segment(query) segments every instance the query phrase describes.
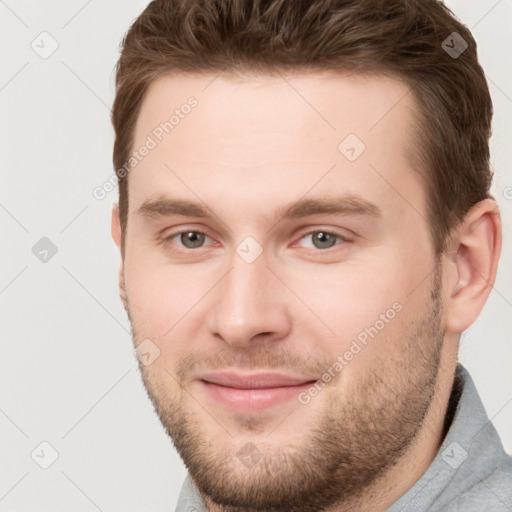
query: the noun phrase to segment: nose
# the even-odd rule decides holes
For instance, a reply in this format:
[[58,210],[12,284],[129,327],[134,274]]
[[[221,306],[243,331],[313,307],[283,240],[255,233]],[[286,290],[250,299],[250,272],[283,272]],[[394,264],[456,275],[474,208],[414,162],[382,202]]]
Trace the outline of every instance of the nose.
[[284,338],[290,332],[292,324],[289,310],[290,298],[287,294],[287,289],[267,266],[267,261],[263,253],[255,262],[247,263],[235,253],[232,262],[231,269],[215,289],[215,294],[211,301],[215,304],[210,310],[207,323],[210,333],[215,336],[222,338],[226,343],[234,347],[250,346],[259,340],[273,341]]

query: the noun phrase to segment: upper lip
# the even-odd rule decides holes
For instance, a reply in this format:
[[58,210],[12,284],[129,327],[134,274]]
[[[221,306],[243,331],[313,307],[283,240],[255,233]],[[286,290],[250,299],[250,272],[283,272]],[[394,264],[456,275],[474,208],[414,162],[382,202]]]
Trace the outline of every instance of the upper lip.
[[280,387],[286,387],[300,385],[317,380],[306,377],[298,377],[276,373],[261,373],[241,374],[231,371],[229,372],[217,372],[204,374],[200,376],[200,380],[228,387],[243,389],[273,388]]

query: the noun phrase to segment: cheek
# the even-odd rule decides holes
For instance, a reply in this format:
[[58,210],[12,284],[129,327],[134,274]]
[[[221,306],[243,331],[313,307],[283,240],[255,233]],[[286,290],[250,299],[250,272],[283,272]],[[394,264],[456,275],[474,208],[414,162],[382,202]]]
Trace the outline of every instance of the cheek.
[[[174,265],[161,261],[161,257],[155,258],[141,250],[132,253],[125,263],[125,277],[132,327],[137,343],[146,338],[150,339],[159,347],[162,356],[155,362],[165,364],[166,368],[173,368],[173,362],[177,361],[185,354],[190,353],[192,340],[204,339],[204,319],[209,307],[207,294],[218,279],[219,270],[195,267],[190,265]],[[157,371],[159,365],[157,363],[153,371]]]
[[134,328],[139,336],[159,338],[173,326],[186,312],[185,308],[189,301],[188,296],[192,294],[191,288],[186,286],[178,277],[177,271],[172,272],[170,267],[153,263],[150,258],[136,257],[139,255],[133,254],[131,258],[127,258],[125,264],[125,280],[131,318]]
[[401,264],[382,252],[362,261],[354,261],[330,265],[311,265],[307,268],[300,268],[298,272],[288,272],[285,280],[298,298],[289,295],[294,316],[311,319],[309,325],[327,338],[336,336],[340,340],[349,340],[367,327],[371,326],[379,319],[381,314],[393,316],[398,303],[404,305],[407,282],[404,278]]

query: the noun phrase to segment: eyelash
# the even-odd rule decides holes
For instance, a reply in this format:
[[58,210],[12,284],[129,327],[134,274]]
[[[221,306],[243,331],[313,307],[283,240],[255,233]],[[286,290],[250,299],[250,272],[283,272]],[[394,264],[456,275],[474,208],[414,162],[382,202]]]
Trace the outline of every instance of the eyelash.
[[[321,228],[302,233],[299,238],[299,241],[309,235],[313,235],[316,233],[322,233],[333,236],[341,240],[341,243],[337,243],[333,246],[325,249],[309,248],[308,249],[324,253],[329,252],[339,246],[347,244],[353,241],[340,234],[333,231],[324,230]],[[164,238],[163,242],[166,244],[172,244],[172,239],[185,233],[195,233],[209,238],[213,238],[203,231],[191,229],[185,229],[170,234]],[[203,246],[194,249],[178,246],[177,250],[174,248],[172,250],[188,252],[197,251],[205,247]]]

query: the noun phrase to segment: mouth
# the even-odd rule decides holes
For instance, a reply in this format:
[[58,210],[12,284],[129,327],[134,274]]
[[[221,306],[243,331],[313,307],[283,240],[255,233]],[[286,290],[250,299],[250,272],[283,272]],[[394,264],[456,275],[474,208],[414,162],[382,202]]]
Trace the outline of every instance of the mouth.
[[217,402],[233,410],[246,413],[259,412],[278,405],[295,398],[313,384],[317,379],[298,377],[275,373],[239,374],[231,372],[220,372],[202,375],[199,381],[206,393]]

